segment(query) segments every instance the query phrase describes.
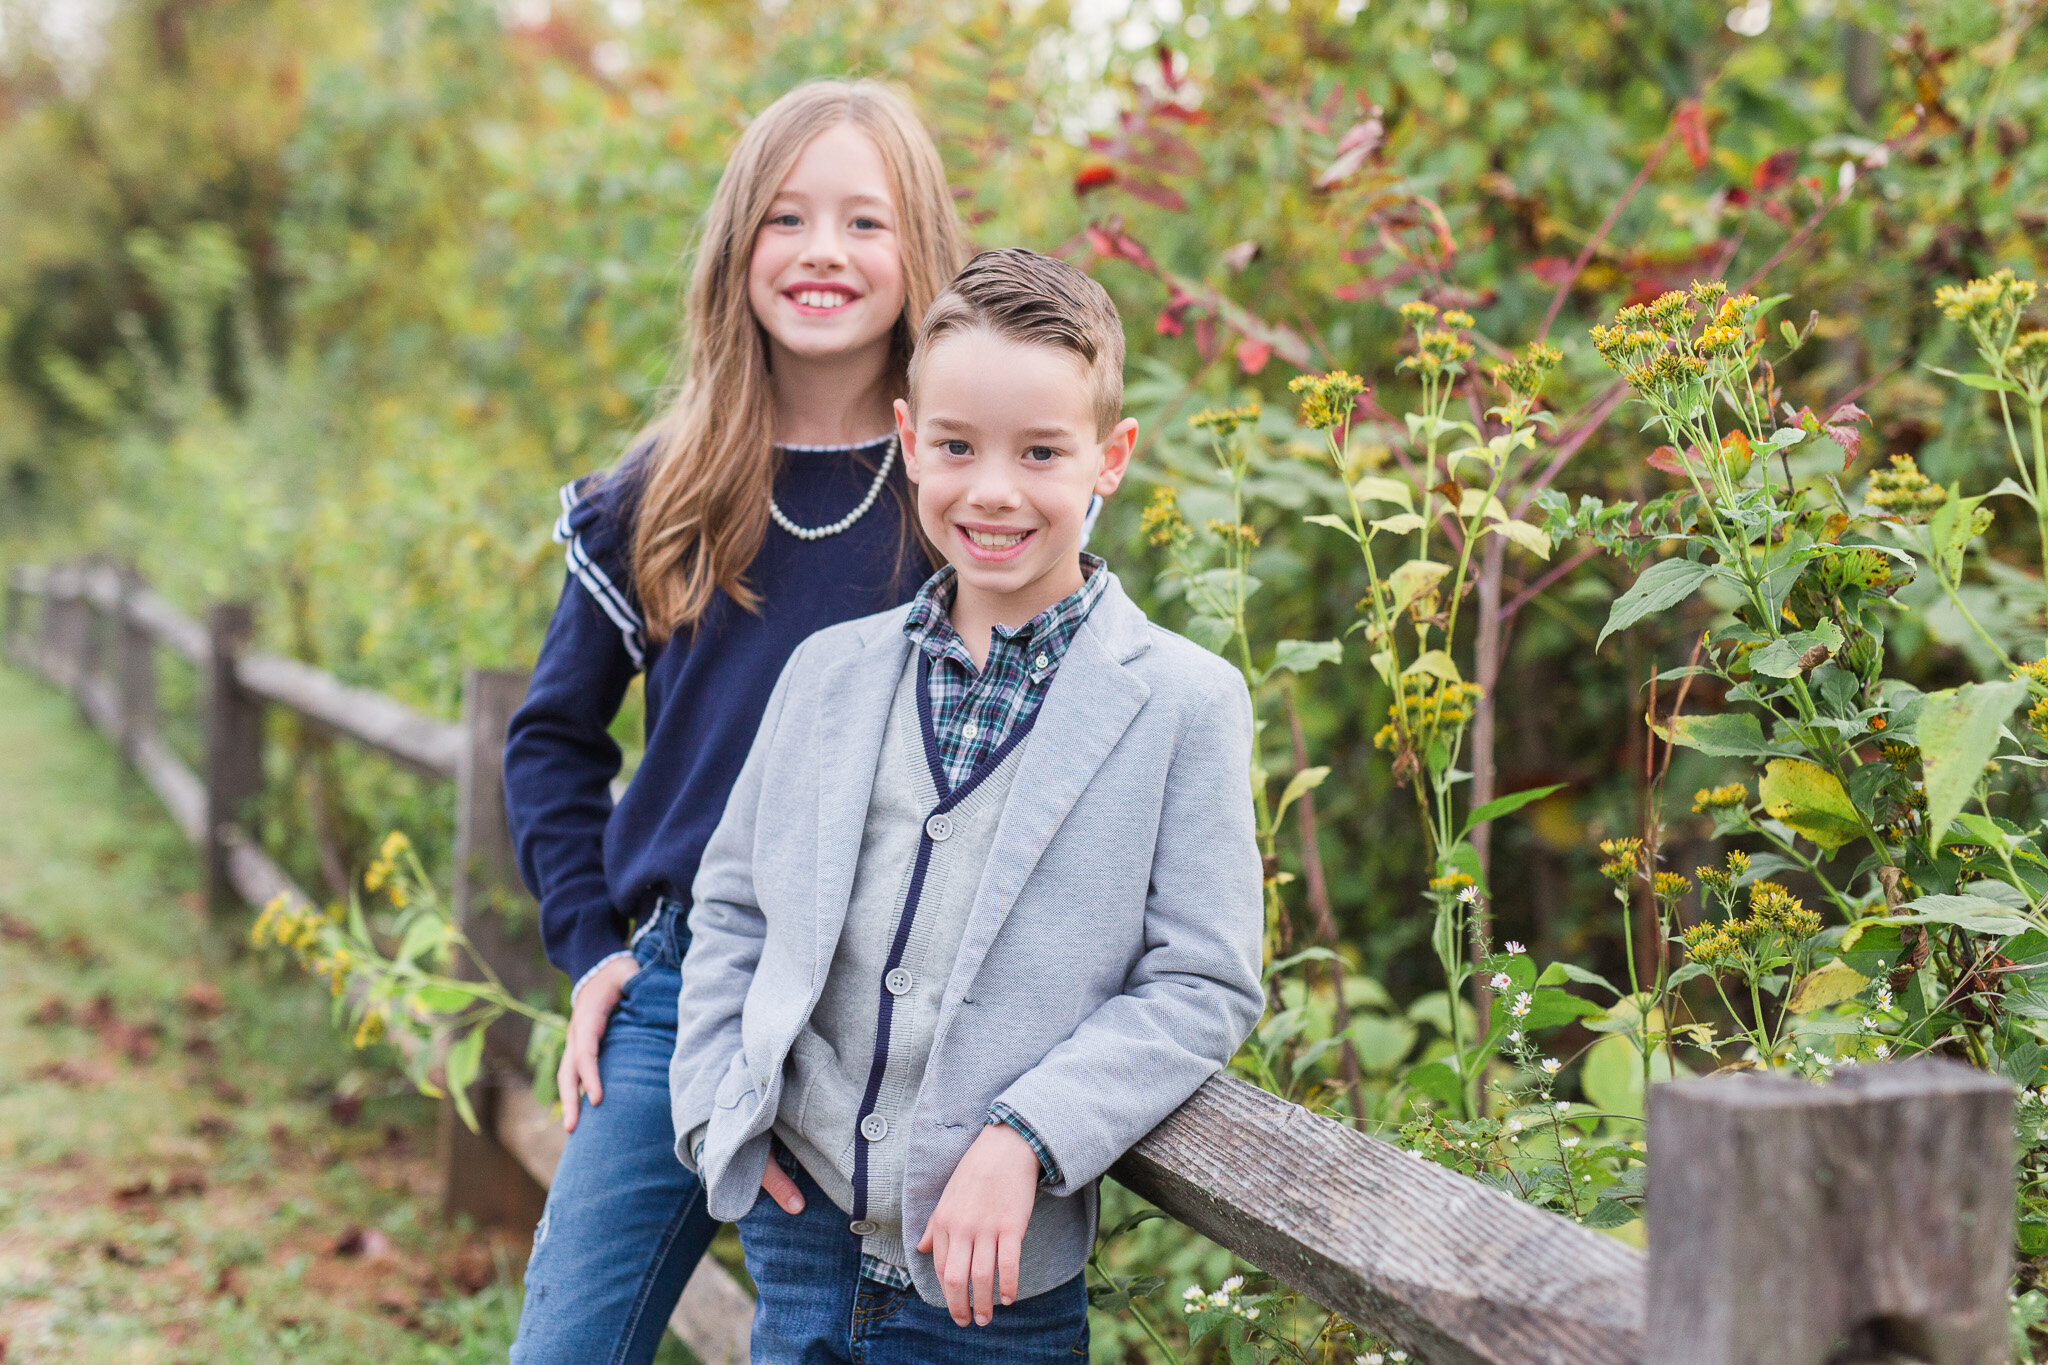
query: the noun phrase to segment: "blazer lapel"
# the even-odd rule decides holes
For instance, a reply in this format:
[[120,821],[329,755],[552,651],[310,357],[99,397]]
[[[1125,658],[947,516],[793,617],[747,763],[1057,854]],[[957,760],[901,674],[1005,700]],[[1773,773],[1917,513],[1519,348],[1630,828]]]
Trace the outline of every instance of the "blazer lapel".
[[1048,845],[1150,694],[1148,686],[1123,664],[1146,646],[1146,619],[1113,580],[1072,642],[1045,697],[1031,733],[1024,745],[953,970],[949,1005],[972,978]]
[[891,615],[861,650],[831,667],[821,679],[822,708],[817,776],[818,804],[816,946],[812,977],[814,995],[832,956],[847,913],[878,761],[894,696],[911,643],[899,627],[898,615]]

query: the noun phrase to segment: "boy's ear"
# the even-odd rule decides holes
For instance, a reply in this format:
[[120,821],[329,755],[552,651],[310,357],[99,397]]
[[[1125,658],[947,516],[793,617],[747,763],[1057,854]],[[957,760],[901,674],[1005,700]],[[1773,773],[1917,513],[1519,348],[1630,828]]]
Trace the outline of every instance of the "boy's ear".
[[1093,488],[1095,494],[1106,497],[1115,491],[1127,473],[1133,455],[1139,428],[1136,419],[1127,417],[1120,421],[1102,445],[1103,465]]
[[906,401],[900,398],[893,401],[893,409],[896,431],[907,476],[912,483],[918,482],[918,454],[915,443],[914,430],[910,409]]

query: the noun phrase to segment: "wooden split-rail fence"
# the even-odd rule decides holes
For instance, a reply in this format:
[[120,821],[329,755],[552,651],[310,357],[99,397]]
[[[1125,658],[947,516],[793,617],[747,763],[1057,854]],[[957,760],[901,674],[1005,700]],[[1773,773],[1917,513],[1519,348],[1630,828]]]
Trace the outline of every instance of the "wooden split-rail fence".
[[[2005,1361],[2013,1233],[2013,1090],[2000,1080],[1953,1062],[1924,1060],[1846,1070],[1825,1087],[1763,1074],[1672,1082],[1650,1092],[1648,1254],[1224,1075],[1213,1078],[1111,1170],[1113,1178],[1272,1277],[1403,1345],[1421,1362],[1514,1365],[1988,1365]],[[524,672],[468,669],[461,720],[445,722],[299,662],[254,650],[249,607],[215,603],[195,622],[114,563],[83,561],[46,569],[15,567],[5,581],[5,655],[65,690],[163,802],[203,857],[208,907],[308,899],[247,832],[246,821],[265,794],[265,711],[272,706],[456,788],[454,912],[492,966],[516,992],[548,983],[532,917],[492,912],[520,892],[502,803],[501,758],[507,724],[527,686]],[[562,1133],[505,1046],[477,1089],[481,1137],[442,1115],[446,1210],[489,1222],[532,1225],[562,1146]],[[707,1257],[687,1287],[670,1325],[706,1362],[744,1361],[752,1308],[744,1289]],[[160,650],[197,668],[204,754],[197,773],[162,738],[156,694]]]

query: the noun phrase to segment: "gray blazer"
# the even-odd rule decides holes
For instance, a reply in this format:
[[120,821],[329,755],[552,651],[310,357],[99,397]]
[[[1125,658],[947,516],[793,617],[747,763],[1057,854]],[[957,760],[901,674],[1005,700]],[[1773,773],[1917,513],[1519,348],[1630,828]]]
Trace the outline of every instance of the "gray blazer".
[[[914,1281],[926,1302],[944,1302],[931,1259],[913,1249],[955,1168],[999,1098],[1027,1121],[1049,1149],[1062,1180],[1041,1188],[1021,1253],[1019,1297],[1050,1290],[1080,1272],[1094,1240],[1097,1177],[1231,1058],[1261,1013],[1262,878],[1248,777],[1253,715],[1242,676],[1220,658],[1149,622],[1113,578],[1062,660],[1025,747],[944,997],[923,1085],[912,1110],[902,1212]],[[670,1093],[680,1158],[701,1170],[712,1216],[729,1222],[748,1212],[758,1194],[790,1046],[815,1006],[846,915],[887,714],[910,649],[903,608],[825,629],[802,643],[785,668],[694,883]],[[707,1125],[699,1162],[683,1149],[698,1126]]]

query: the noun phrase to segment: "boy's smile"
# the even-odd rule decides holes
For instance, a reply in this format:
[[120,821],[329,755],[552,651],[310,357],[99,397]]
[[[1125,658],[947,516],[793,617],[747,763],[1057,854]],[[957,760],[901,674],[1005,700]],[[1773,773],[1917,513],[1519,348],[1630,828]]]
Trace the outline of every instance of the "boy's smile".
[[1083,584],[1078,550],[1090,497],[1113,493],[1127,469],[1137,425],[1127,418],[1106,434],[1098,432],[1090,374],[1079,356],[1055,347],[1006,339],[985,328],[972,328],[937,338],[921,361],[917,413],[897,402],[898,426],[908,473],[916,485],[920,523],[959,575],[952,622],[978,664],[985,657],[991,625],[1021,626]]

